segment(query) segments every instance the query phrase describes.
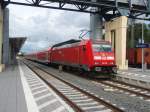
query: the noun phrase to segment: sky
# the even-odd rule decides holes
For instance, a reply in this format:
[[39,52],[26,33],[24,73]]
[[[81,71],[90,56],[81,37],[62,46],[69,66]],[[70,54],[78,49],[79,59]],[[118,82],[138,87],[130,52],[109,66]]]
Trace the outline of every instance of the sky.
[[40,8],[38,8],[26,6],[13,5],[9,5],[8,7],[10,11],[9,22],[9,36],[12,37],[27,37],[27,39],[21,50],[23,52],[37,52],[42,50],[46,50],[49,47],[57,43],[65,41],[73,38],[77,39],[79,36],[81,32],[81,30],[85,29],[89,30],[90,24],[90,14],[78,12],[65,11],[59,10]]
[[86,13],[75,12],[58,10],[50,9],[38,8],[26,6],[12,5],[8,5],[10,15],[9,18],[9,25],[10,23],[9,30],[9,36],[12,37],[27,37],[27,40],[23,46],[21,50],[23,52],[35,52],[43,50],[48,48],[48,47],[60,42],[68,40],[73,38],[77,39],[82,29],[89,29],[90,21],[90,15]]

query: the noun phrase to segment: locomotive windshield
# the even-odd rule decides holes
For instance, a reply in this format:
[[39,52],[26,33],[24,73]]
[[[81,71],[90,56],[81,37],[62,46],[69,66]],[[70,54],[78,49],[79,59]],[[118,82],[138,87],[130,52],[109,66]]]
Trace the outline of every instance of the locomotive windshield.
[[111,45],[107,44],[94,44],[92,46],[93,48],[93,52],[112,52],[112,48]]

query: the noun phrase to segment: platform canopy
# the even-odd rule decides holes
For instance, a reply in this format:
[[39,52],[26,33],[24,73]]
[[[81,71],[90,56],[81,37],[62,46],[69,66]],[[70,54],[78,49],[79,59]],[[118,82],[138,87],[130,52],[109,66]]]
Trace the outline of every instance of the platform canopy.
[[17,62],[16,57],[17,53],[18,53],[25,42],[26,41],[26,37],[11,37],[13,38],[9,38],[9,61],[8,59],[9,64],[16,64]]
[[73,11],[83,12],[92,13],[99,13],[106,21],[119,16],[127,16],[131,18],[140,19],[148,19],[146,18],[136,18],[140,15],[146,14],[146,15],[150,14],[150,0],[0,0],[2,7],[6,7],[9,4],[13,4],[30,6],[46,8],[50,8],[57,9]]
[[12,50],[16,53],[18,53],[25,42],[26,41],[26,37],[17,37],[15,38],[9,38],[9,42],[11,49],[14,49]]

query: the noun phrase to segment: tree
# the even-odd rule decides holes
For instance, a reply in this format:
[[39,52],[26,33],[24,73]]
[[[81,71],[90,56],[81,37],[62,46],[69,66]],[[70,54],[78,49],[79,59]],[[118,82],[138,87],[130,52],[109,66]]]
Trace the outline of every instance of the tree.
[[[132,43],[133,44],[135,45],[138,44],[138,40],[142,38],[142,24],[140,23],[135,23],[134,26],[134,43]],[[145,24],[144,22],[144,37],[145,43],[150,43],[150,24]],[[127,48],[131,48],[131,29],[132,27],[133,26],[129,25],[127,31]]]

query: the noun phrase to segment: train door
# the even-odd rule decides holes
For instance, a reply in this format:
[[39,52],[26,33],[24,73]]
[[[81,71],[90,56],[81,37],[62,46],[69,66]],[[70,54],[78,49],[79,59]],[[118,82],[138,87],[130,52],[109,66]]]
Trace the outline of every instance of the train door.
[[80,66],[81,65],[85,64],[87,59],[85,58],[87,57],[86,54],[86,45],[83,45],[79,47],[79,58],[80,56],[79,61]]
[[80,57],[79,50],[79,46],[77,45],[75,49],[75,64],[79,65],[80,63]]

